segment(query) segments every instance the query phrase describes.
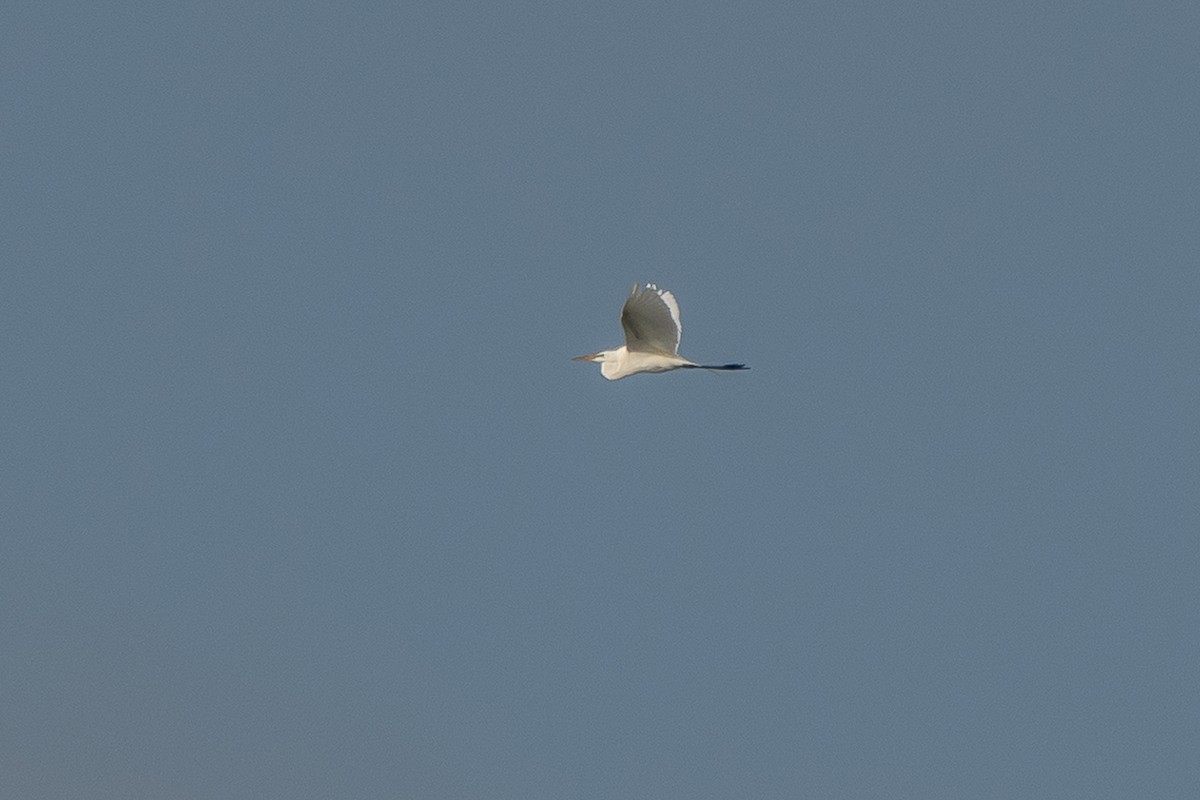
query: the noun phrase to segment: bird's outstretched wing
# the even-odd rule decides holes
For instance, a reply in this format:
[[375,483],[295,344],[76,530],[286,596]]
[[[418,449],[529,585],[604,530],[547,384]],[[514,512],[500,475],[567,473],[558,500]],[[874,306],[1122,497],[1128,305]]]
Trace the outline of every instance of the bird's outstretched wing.
[[677,355],[681,334],[681,328],[679,307],[671,292],[659,289],[653,284],[639,285],[635,284],[623,307],[621,314],[621,323],[626,335],[626,346],[629,351],[637,351]]

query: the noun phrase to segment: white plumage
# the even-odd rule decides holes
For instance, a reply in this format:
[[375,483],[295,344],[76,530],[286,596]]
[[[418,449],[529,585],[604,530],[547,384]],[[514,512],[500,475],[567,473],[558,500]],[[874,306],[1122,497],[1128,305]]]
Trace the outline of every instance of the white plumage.
[[574,360],[600,362],[602,376],[609,380],[616,380],[641,372],[661,372],[683,368],[698,368],[714,370],[737,370],[748,369],[744,364],[700,365],[678,355],[682,329],[679,306],[671,292],[659,288],[653,283],[642,285],[635,284],[622,309],[621,323],[625,333],[626,344],[618,348],[578,357]]

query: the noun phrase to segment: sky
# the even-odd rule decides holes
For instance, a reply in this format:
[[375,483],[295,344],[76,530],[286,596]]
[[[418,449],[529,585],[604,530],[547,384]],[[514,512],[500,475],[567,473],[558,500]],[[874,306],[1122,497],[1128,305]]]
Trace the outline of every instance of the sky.
[[[1193,797],[1200,782],[1200,201],[1199,6],[1188,2],[1071,3],[619,2],[605,3],[17,2],[3,12],[0,46],[0,796],[28,798],[1062,798]],[[747,362],[749,372],[681,372],[609,381],[571,357],[620,344],[619,304],[639,280],[672,289],[682,309],[684,356],[710,363]]]

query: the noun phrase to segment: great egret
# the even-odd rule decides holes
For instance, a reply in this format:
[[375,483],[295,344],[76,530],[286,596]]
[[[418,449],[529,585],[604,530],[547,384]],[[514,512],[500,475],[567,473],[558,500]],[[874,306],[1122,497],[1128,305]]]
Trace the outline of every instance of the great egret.
[[660,289],[653,283],[643,285],[635,284],[622,309],[620,321],[625,332],[626,344],[615,349],[577,357],[573,360],[600,362],[602,376],[609,380],[616,380],[641,372],[662,372],[679,369],[738,370],[749,369],[743,364],[704,365],[693,362],[678,355],[681,330],[679,306],[671,292]]

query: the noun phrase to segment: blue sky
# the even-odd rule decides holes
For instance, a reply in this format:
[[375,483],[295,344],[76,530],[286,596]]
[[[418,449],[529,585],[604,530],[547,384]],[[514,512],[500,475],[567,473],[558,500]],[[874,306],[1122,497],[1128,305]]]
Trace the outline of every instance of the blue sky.
[[[1195,4],[497,3],[262,3],[20,3],[3,16],[0,220],[0,424],[0,794],[30,798],[725,798],[1191,797],[1199,783],[1200,365],[1200,167]],[[570,357],[620,343],[619,306],[633,281],[655,281],[680,299],[687,357],[751,364],[747,373],[675,373],[610,382]]]

